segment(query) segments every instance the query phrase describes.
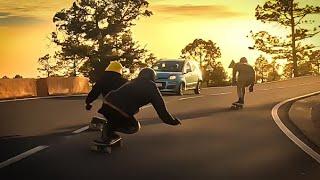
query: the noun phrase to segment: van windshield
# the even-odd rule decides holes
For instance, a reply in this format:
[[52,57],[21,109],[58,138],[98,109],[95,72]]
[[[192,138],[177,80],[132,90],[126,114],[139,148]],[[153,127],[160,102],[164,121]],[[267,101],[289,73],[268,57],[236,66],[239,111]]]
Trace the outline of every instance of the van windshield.
[[161,62],[157,62],[153,68],[155,71],[164,72],[182,72],[183,67],[184,63],[184,61],[159,61]]

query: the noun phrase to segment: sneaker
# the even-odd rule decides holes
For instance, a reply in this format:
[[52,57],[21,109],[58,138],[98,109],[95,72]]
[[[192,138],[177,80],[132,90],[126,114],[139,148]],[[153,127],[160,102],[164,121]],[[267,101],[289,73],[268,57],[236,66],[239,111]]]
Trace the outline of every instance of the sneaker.
[[232,105],[236,105],[240,104],[240,100],[237,101],[233,103],[232,104]]
[[98,117],[96,116],[92,118],[91,123],[92,124],[101,124],[106,123],[106,119],[104,118]]

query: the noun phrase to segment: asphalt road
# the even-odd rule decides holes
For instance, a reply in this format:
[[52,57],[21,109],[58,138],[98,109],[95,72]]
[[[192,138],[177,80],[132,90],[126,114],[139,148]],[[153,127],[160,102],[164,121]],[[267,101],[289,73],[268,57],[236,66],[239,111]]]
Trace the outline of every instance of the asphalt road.
[[[100,134],[93,131],[85,131],[77,134],[72,132],[88,124],[95,111],[90,112],[84,111],[84,97],[76,97],[22,101],[0,103],[0,147],[1,151],[0,162],[16,156],[33,148],[46,146],[46,148],[24,159],[0,169],[0,179],[133,179],[162,179],[305,179],[320,179],[320,165],[291,141],[278,127],[272,119],[271,110],[278,103],[284,100],[320,90],[320,77],[308,77],[286,81],[257,85],[254,93],[247,94],[246,106],[243,110],[237,111],[230,110],[230,105],[236,98],[236,92],[234,87],[203,89],[202,94],[198,95],[189,94],[185,96],[164,96],[169,110],[174,115],[182,119],[182,125],[177,127],[168,126],[159,120],[153,108],[149,106],[142,109],[137,115],[142,125],[141,131],[133,135],[122,135],[124,139],[124,147],[114,150],[111,155],[91,152],[89,148],[90,143]],[[284,107],[281,111],[285,120],[288,107]],[[98,108],[101,102],[95,102],[94,110]]]

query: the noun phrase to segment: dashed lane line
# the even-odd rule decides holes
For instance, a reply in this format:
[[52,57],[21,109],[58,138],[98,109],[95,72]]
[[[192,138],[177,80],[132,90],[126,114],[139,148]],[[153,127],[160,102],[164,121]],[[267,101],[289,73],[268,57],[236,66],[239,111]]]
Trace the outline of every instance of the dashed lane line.
[[[177,99],[180,101],[184,100],[193,99],[205,97],[205,95],[201,95],[199,96],[195,96],[183,98]],[[224,93],[219,93],[209,94],[209,96],[218,96],[223,95],[232,94],[232,92],[222,92]]]
[[202,95],[200,96],[195,96],[183,98],[177,99],[180,101],[191,99],[201,98],[205,96]]
[[49,147],[50,146],[46,146],[44,145],[42,146],[38,146],[23,153],[9,159],[0,163],[0,169],[9,165],[15,163],[32,155]]
[[220,93],[210,94],[210,96],[216,96],[225,95],[232,94],[232,92],[223,92],[225,93]]
[[89,129],[89,125],[86,126],[72,132],[72,134],[77,134],[85,131]]

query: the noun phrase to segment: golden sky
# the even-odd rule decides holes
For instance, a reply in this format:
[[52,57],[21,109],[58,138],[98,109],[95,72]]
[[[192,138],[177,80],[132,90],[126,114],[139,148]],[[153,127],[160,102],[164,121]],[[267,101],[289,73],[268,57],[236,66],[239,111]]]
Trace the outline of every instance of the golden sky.
[[[181,49],[196,38],[209,39],[216,43],[221,48],[222,54],[221,60],[226,67],[232,59],[237,60],[241,57],[246,56],[252,64],[260,53],[248,50],[248,46],[252,45],[252,40],[246,37],[252,29],[255,32],[262,30],[266,30],[273,34],[277,35],[281,34],[285,35],[285,30],[280,25],[272,24],[264,24],[256,20],[254,16],[254,9],[259,4],[263,4],[264,0],[155,0],[150,0],[150,8],[154,13],[153,17],[140,19],[137,24],[133,29],[135,39],[140,42],[140,46],[145,46],[159,58],[175,58],[179,57]],[[50,32],[55,29],[52,20],[53,14],[63,8],[68,8],[72,4],[73,0],[0,0],[0,77],[6,75],[11,77],[17,74],[27,77],[36,77],[39,75],[37,71],[37,59],[49,52],[50,41],[48,39]],[[320,34],[309,41],[320,46]],[[308,0],[309,4],[320,4],[319,0]]]

